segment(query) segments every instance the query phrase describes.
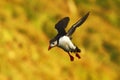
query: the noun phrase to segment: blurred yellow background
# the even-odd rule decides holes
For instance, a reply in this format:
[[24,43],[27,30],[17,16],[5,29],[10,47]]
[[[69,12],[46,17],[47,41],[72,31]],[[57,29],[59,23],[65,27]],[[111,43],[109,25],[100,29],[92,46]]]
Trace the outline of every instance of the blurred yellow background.
[[[120,5],[120,1],[118,0],[62,0],[0,0],[0,80],[120,80],[120,9],[119,11]],[[69,16],[71,21],[66,29],[67,31],[71,26],[73,24],[80,18],[88,12],[90,10],[90,14],[86,22],[82,26],[77,29],[73,36],[73,41],[82,51],[80,54],[82,58],[77,60],[76,57],[74,62],[69,61],[69,56],[61,49],[57,48],[51,49],[53,50],[48,51],[49,40],[55,36],[57,32],[54,28],[54,26],[58,21],[64,17]]]

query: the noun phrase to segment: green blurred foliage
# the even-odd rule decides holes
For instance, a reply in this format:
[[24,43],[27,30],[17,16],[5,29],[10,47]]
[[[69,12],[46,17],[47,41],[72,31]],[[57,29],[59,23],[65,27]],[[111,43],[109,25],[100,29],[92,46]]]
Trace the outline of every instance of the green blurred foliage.
[[[0,3],[0,60],[0,80],[120,80],[120,35],[119,37],[120,31],[120,13],[119,9],[120,5],[120,0],[103,0],[105,1],[99,0],[1,0]],[[55,48],[50,51],[46,50],[49,44],[49,40],[55,36],[58,32],[54,29],[54,25],[62,18],[66,16],[70,16],[70,21],[68,27],[65,29],[68,30],[71,26],[73,24],[87,12],[90,11],[90,15],[84,24],[79,28],[76,31],[73,35],[73,41],[82,51],[80,54],[82,58],[78,60],[76,57],[74,62],[70,62],[68,55],[62,50],[58,48]]]

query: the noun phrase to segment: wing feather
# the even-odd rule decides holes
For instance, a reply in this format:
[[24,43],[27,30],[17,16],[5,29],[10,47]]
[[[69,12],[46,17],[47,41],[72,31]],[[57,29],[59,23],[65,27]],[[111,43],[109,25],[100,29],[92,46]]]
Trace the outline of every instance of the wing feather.
[[65,28],[66,28],[70,19],[68,18],[70,17],[66,17],[62,19],[55,25],[56,30],[57,28],[58,34],[66,34]]
[[73,34],[77,27],[78,27],[85,22],[85,21],[89,15],[90,12],[89,12],[86,14],[74,24],[72,26],[68,31],[66,35],[69,36],[71,36]]

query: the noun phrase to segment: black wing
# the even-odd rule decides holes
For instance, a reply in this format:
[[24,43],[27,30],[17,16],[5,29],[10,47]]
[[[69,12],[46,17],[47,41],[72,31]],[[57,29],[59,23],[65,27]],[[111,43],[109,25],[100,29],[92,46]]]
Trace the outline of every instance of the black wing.
[[87,18],[89,14],[89,12],[79,20],[74,24],[72,26],[68,31],[66,35],[69,36],[71,36],[77,27],[78,27],[82,24],[84,23]]
[[65,28],[66,28],[69,21],[69,17],[66,17],[62,19],[55,25],[55,27],[57,30],[59,35],[65,35],[66,33]]

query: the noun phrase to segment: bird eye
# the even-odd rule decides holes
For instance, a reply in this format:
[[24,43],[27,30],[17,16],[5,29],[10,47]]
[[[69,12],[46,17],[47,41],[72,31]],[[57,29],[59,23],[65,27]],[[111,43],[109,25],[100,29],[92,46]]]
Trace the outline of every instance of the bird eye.
[[57,45],[57,41],[55,41],[51,43],[51,46],[56,46]]
[[53,42],[52,44],[54,45],[56,43]]

